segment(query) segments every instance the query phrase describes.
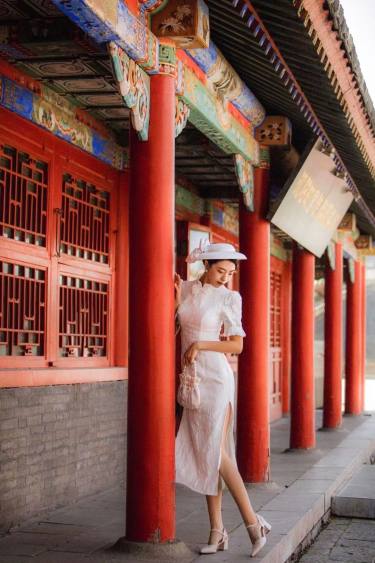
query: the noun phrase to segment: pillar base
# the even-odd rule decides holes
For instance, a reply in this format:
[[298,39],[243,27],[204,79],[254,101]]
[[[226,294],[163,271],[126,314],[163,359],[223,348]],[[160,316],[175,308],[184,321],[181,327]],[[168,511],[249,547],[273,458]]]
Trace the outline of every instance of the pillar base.
[[287,454],[290,453],[298,453],[303,454],[307,452],[309,452],[313,450],[316,450],[316,446],[313,446],[309,447],[291,447],[287,448],[282,452]]
[[137,542],[127,540],[126,537],[122,537],[112,546],[104,551],[106,552],[132,554],[132,561],[148,559],[159,561],[165,561],[177,559],[191,559],[194,554],[191,551],[182,541],[177,540],[163,543]]
[[323,426],[319,428],[318,429],[319,432],[336,432],[342,430],[342,424],[339,425],[334,427],[328,426]]

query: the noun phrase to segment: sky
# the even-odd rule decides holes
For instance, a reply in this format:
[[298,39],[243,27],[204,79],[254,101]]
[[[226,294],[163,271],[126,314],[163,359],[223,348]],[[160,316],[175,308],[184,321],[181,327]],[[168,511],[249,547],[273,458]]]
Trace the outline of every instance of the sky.
[[375,41],[375,0],[339,0],[344,10],[345,19],[353,39],[362,72],[364,78],[370,95],[375,107],[375,67],[374,63]]

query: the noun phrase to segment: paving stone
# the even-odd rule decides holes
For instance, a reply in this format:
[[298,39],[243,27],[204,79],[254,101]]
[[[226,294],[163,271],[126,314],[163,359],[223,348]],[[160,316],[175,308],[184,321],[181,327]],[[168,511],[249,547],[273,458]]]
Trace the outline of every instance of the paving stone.
[[5,539],[1,540],[0,545],[0,552],[2,556],[8,555],[15,556],[21,556],[34,557],[40,553],[45,552],[47,548],[43,545],[34,543],[35,544],[24,544],[17,542],[12,538],[8,539],[10,540]]
[[[47,551],[35,559],[35,563],[82,563],[88,561],[87,556],[86,558],[83,554],[63,552]],[[6,561],[2,562],[0,558],[0,563],[6,563]]]
[[302,556],[302,557],[299,561],[299,563],[326,563],[330,562],[329,556],[318,554],[307,554]]
[[344,533],[344,539],[350,539],[365,540],[374,542],[374,550],[375,548],[375,521],[365,520],[367,521],[355,522],[351,523]]
[[[0,563],[30,563],[30,557],[28,556],[21,556],[17,555],[19,556],[0,556]],[[35,560],[37,560],[36,557]]]
[[53,547],[66,541],[65,536],[60,534],[54,534],[38,533],[19,531],[14,531],[9,537],[10,540],[17,544],[24,544],[22,545],[31,544],[37,544],[42,546]]
[[345,561],[351,563],[373,563],[375,556],[375,542],[368,542],[360,540],[341,540],[339,545],[333,548],[330,554],[330,559],[333,561]]
[[312,479],[322,480],[326,479],[333,480],[337,478],[342,472],[342,468],[334,465],[321,467],[321,466],[314,465],[314,466],[304,473],[303,478],[305,480],[314,480]]
[[75,526],[67,524],[54,522],[41,522],[31,526],[22,527],[22,531],[27,532],[47,534],[56,534],[66,536],[68,537],[80,534],[87,527],[83,524],[80,526]]
[[[301,558],[299,563],[313,563],[315,557],[321,556],[323,562],[328,561],[343,561],[353,563],[372,563],[375,559],[375,522],[366,520],[352,520],[337,518],[333,518],[328,525],[318,536],[313,544]],[[334,545],[330,547],[331,541],[335,541]]]

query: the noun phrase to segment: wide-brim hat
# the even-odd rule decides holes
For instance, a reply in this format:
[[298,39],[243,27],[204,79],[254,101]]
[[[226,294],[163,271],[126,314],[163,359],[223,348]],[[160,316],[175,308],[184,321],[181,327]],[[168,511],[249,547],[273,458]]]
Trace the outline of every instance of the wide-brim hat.
[[193,250],[189,256],[187,257],[186,261],[190,263],[200,260],[246,260],[247,258],[243,253],[237,252],[234,246],[230,244],[226,243],[213,243],[206,246],[200,245],[200,247]]

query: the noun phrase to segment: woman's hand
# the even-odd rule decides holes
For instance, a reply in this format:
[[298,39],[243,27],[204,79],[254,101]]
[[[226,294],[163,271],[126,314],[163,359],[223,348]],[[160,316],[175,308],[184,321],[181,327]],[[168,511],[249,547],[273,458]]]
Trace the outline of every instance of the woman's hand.
[[181,302],[182,281],[182,278],[178,275],[180,274],[175,273],[174,277],[175,297],[175,308],[177,309],[179,306]]
[[200,348],[199,347],[199,342],[194,342],[196,343],[191,344],[184,354],[184,365],[189,364],[193,362],[196,358]]

